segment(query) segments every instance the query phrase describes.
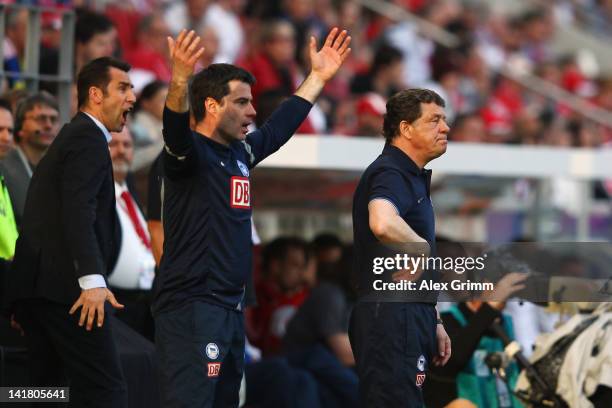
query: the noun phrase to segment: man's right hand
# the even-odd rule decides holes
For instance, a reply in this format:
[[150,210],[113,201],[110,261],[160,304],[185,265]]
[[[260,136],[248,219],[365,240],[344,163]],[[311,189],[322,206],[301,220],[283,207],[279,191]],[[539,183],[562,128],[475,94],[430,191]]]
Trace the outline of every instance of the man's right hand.
[[97,314],[97,326],[102,327],[105,315],[104,309],[104,305],[107,300],[115,309],[123,309],[124,305],[120,304],[110,290],[106,288],[94,288],[82,291],[80,296],[71,308],[69,314],[71,315],[76,312],[79,307],[81,307],[81,313],[79,321],[79,326],[83,326],[86,321],[86,330],[89,331],[91,330]]
[[187,85],[190,77],[194,71],[196,63],[204,51],[204,48],[196,49],[201,39],[192,31],[182,30],[175,40],[170,37],[167,37],[172,67],[172,75],[166,99],[166,107],[172,111],[177,112],[187,112],[189,108],[187,97]]
[[192,30],[188,32],[184,29],[179,34],[175,41],[172,37],[167,37],[172,67],[172,81],[188,81],[194,71],[196,63],[204,52],[204,47],[196,48],[201,40],[199,36]]

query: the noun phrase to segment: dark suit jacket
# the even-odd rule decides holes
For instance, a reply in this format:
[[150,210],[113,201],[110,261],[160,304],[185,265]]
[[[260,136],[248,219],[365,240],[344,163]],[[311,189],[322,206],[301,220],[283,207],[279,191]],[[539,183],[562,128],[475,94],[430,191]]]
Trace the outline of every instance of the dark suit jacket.
[[4,176],[6,184],[11,200],[17,225],[21,225],[27,192],[30,181],[30,173],[24,162],[20,156],[20,152],[18,147],[9,152],[0,164],[0,168]]
[[116,212],[114,186],[109,148],[103,132],[86,114],[79,112],[70,123],[64,126],[37,167],[29,186],[20,234],[16,247],[13,271],[9,275],[7,285],[7,297],[9,302],[21,299],[40,297],[66,304],[72,304],[79,296],[81,291],[77,278],[91,274],[100,274],[104,276],[112,269],[117,253],[117,234],[119,230]]

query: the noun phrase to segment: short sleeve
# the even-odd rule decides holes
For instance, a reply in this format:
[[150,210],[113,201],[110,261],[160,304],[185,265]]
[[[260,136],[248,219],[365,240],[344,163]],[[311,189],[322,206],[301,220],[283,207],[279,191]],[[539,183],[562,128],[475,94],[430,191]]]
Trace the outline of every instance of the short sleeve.
[[370,185],[370,193],[368,199],[368,203],[375,199],[385,199],[395,206],[400,215],[405,214],[415,200],[414,193],[409,183],[399,170],[386,168],[379,171],[372,175]]

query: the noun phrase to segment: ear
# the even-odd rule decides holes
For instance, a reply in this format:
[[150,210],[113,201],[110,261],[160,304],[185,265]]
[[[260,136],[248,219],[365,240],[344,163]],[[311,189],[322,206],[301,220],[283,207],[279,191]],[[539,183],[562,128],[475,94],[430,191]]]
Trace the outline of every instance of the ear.
[[219,111],[219,104],[215,99],[211,97],[207,97],[204,102],[204,107],[207,113],[209,112],[214,115],[216,115]]
[[409,138],[407,139],[411,139],[412,135],[413,128],[412,125],[407,122],[408,121],[402,120],[399,125],[399,129],[400,135]]
[[103,99],[103,93],[101,89],[95,86],[91,86],[89,89],[88,98],[93,104],[101,104]]

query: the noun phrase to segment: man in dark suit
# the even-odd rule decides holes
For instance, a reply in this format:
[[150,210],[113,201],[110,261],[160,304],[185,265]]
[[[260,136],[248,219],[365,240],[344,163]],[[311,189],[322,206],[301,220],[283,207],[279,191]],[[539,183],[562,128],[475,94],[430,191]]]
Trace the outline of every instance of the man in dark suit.
[[70,401],[73,407],[126,407],[126,389],[109,320],[104,324],[111,307],[123,308],[106,286],[106,275],[112,268],[116,251],[118,227],[115,210],[115,196],[111,162],[108,146],[111,131],[121,131],[136,99],[127,72],[131,66],[120,61],[105,57],[90,61],[79,73],[77,82],[79,111],[69,124],[65,125],[34,172],[28,192],[20,235],[16,247],[14,269],[8,279],[8,299],[15,313],[15,319],[22,327],[26,335],[30,353],[32,386],[57,386],[65,374],[70,382]]

